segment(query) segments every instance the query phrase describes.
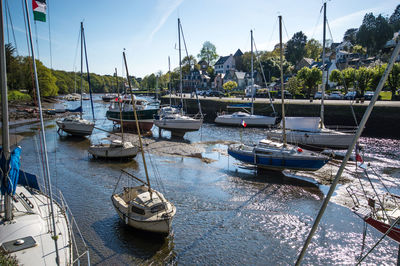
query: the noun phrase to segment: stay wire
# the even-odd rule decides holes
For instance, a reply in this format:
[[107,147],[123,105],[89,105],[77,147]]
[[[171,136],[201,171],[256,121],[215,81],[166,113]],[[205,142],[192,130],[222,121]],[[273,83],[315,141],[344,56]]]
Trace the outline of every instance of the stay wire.
[[8,6],[8,2],[9,1],[5,0],[5,13],[6,21],[7,37],[7,42],[10,43],[9,32],[8,17],[9,13],[7,12]]
[[50,0],[47,0],[47,4],[48,24],[49,40],[50,59],[50,69],[51,73],[53,71],[52,60],[52,45],[51,30],[51,26],[50,13],[51,15],[50,8]]
[[288,41],[290,39],[285,25],[284,19],[282,17],[282,23],[286,34]]
[[323,7],[323,5],[320,10],[318,18],[314,27],[313,34],[312,32],[311,39],[313,39],[315,35],[315,33],[316,31],[322,15]]
[[19,56],[19,52],[18,50],[17,43],[15,35],[15,32],[12,20],[12,18],[8,3],[8,0],[6,0],[6,8],[9,15],[9,18],[11,26],[12,33],[15,47],[15,49],[17,56]]

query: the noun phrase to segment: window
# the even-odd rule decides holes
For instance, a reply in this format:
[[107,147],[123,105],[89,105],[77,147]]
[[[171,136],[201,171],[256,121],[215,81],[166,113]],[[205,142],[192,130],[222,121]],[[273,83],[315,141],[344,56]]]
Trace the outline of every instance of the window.
[[227,65],[227,69],[229,69],[229,65]]
[[132,212],[143,215],[145,214],[145,211],[144,210],[139,208],[135,206],[132,206],[131,208]]
[[165,210],[165,206],[164,203],[160,203],[151,208],[151,213],[154,213]]

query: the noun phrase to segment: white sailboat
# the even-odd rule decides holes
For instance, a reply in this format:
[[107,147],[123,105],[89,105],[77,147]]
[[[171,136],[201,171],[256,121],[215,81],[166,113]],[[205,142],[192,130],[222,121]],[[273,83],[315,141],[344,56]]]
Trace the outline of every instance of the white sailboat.
[[21,147],[17,147],[11,152],[10,147],[8,113],[6,66],[4,48],[3,7],[2,0],[0,0],[0,61],[0,77],[2,96],[2,141],[1,188],[2,192],[0,213],[1,217],[0,228],[0,248],[8,254],[15,257],[19,265],[72,265],[80,262],[81,257],[87,254],[87,264],[90,265],[89,253],[83,238],[82,245],[86,251],[78,250],[72,229],[74,221],[64,201],[57,202],[53,197],[50,175],[44,126],[36,64],[31,33],[30,20],[27,1],[25,0],[25,6],[30,42],[35,80],[35,86],[37,91],[41,128],[41,135],[44,151],[44,161],[46,192],[42,192],[39,187],[33,188],[27,185],[19,185],[19,182],[37,177],[20,171],[20,165]]
[[[303,146],[310,149],[314,149],[318,150],[327,148],[332,149],[347,149],[351,143],[352,139],[354,138],[355,132],[354,130],[340,131],[326,128],[324,124],[324,99],[326,82],[328,77],[328,71],[323,67],[322,84],[321,108],[320,117],[288,117],[287,140],[290,143]],[[325,66],[325,54],[326,32],[326,5],[324,5],[323,43],[322,65]],[[267,138],[274,140],[283,140],[283,133],[281,129],[276,129],[267,133]],[[309,126],[310,121],[314,121],[313,126]]]
[[179,50],[179,56],[180,78],[181,107],[179,111],[175,108],[169,107],[171,106],[161,108],[159,113],[154,119],[154,124],[161,129],[170,131],[173,136],[177,136],[182,137],[187,132],[198,131],[202,125],[203,121],[203,117],[201,113],[194,116],[184,114],[183,109],[183,99],[182,92],[183,88],[182,79],[181,53],[181,41],[180,34],[182,30],[180,20],[178,17],[178,28]]
[[243,104],[228,106],[228,108],[241,108],[247,112],[238,111],[231,114],[221,114],[216,117],[215,123],[223,125],[237,126],[241,126],[243,120],[248,126],[269,127],[275,125],[276,121],[276,116],[272,116],[254,115],[254,82],[253,49],[253,32],[251,29],[251,89],[252,101],[250,106],[251,110],[251,113],[248,113],[246,109],[248,106],[244,106]]
[[[122,113],[121,102],[119,94],[119,89],[118,91],[118,104],[120,115],[120,119],[122,135],[122,140],[112,140],[111,143],[106,144],[102,143],[98,144],[93,144],[88,148],[88,152],[96,158],[98,157],[103,158],[134,158],[137,154],[139,150],[139,146],[135,145],[128,141],[124,141],[124,133],[123,126]],[[115,68],[115,74],[117,78],[117,89],[118,87],[118,80],[117,71]]]
[[[329,161],[329,157],[313,152],[302,149],[292,145],[288,145],[286,141],[284,102],[284,85],[281,81],[282,109],[283,135],[283,142],[268,140],[262,140],[256,146],[240,144],[230,145],[228,149],[228,154],[238,160],[248,164],[255,165],[259,168],[264,168],[264,169],[281,171],[287,169],[293,170],[314,171],[319,169],[325,165]],[[283,48],[282,43],[282,17],[279,15],[280,43],[280,57],[281,79],[283,81],[282,52]]]
[[[95,124],[94,122],[83,118],[82,113],[82,102],[83,98],[81,95],[80,99],[81,107],[80,112],[80,116],[70,116],[60,120],[57,120],[56,123],[58,126],[58,132],[61,130],[71,135],[78,136],[84,136],[91,135],[94,128]],[[83,49],[85,46],[85,52],[87,71],[88,75],[89,91],[91,90],[90,85],[90,81],[86,49],[85,37],[84,33],[83,22],[81,22],[81,32],[80,36],[81,40],[81,94],[82,96],[83,82]],[[93,119],[94,121],[93,103],[92,98],[90,93],[91,103],[92,109]]]
[[[125,187],[121,193],[115,193],[119,180],[117,183],[111,198],[113,205],[121,219],[128,225],[137,229],[157,233],[168,235],[171,229],[172,220],[176,212],[176,207],[170,202],[159,192],[151,188],[140,132],[139,128],[139,124],[137,119],[136,108],[133,108],[136,121],[136,125],[138,134],[141,153],[146,176],[146,182],[124,171],[122,171],[141,183],[143,185],[132,187]],[[124,59],[127,77],[129,76],[124,52]],[[128,77],[129,87],[132,88]]]

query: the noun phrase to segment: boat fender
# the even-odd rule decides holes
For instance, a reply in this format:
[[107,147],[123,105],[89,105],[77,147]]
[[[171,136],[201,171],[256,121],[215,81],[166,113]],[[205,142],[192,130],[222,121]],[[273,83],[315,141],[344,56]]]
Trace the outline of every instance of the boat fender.
[[309,136],[306,132],[304,136],[307,138],[309,137]]
[[300,148],[299,148],[296,150],[300,153],[304,151]]

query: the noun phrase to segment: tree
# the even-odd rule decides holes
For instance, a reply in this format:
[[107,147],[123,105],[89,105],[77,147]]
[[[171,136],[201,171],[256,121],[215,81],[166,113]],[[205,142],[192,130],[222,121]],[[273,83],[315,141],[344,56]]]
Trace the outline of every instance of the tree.
[[192,66],[196,65],[197,63],[197,61],[193,55],[188,55],[190,56],[185,56],[182,60],[182,70],[183,74],[188,74],[190,71]]
[[207,41],[203,43],[203,46],[200,52],[197,56],[200,59],[198,60],[203,60],[207,62],[208,64],[209,65],[214,64],[217,58],[218,58],[218,54],[216,53],[216,49],[215,45],[208,41]]
[[367,51],[366,48],[365,48],[360,45],[354,45],[352,48],[352,52],[355,53],[362,54],[360,55],[365,55]]
[[305,57],[310,58],[314,60],[318,60],[322,52],[322,46],[318,41],[314,39],[311,39],[306,43],[305,48]]
[[300,80],[307,90],[306,91],[307,97],[309,97],[315,93],[317,85],[322,83],[322,72],[319,68],[313,67],[314,68],[303,67],[297,74],[297,78]]
[[[370,82],[370,89],[371,87],[374,91],[378,85],[383,74],[386,68],[387,64],[383,64],[385,65],[375,65],[377,66],[373,67],[372,72],[373,73]],[[388,82],[387,80],[386,83]]]
[[395,65],[394,63],[392,70],[389,74],[388,78],[387,83],[390,88],[392,92],[392,95],[395,95],[396,91],[400,86],[400,63],[396,63]]
[[340,70],[336,69],[335,69],[330,73],[329,77],[329,81],[333,82],[340,86],[343,86],[344,84],[344,79],[342,78],[342,74]]
[[378,15],[376,18],[372,13],[367,13],[364,17],[363,22],[358,31],[356,35],[357,43],[367,48],[367,53],[374,53],[378,52],[391,37],[393,32],[391,27],[386,19],[382,15]]
[[396,8],[393,13],[390,17],[389,19],[389,23],[391,26],[393,31],[396,32],[400,30],[400,3]]
[[294,65],[295,65],[304,57],[305,53],[305,47],[307,42],[307,38],[305,34],[301,31],[296,33],[295,33],[291,39],[287,42],[285,52],[285,56],[286,60],[287,60]]
[[361,67],[355,71],[355,80],[357,87],[360,91],[363,96],[366,89],[367,89],[372,78],[373,73],[371,69],[365,67]]
[[358,30],[357,28],[351,28],[347,30],[346,31],[344,34],[343,41],[348,41],[352,43],[353,44],[357,43],[356,42],[356,37]]
[[287,89],[292,95],[296,95],[300,93],[301,91],[301,83],[298,79],[298,78],[294,76],[288,79]]
[[230,92],[231,91],[235,88],[237,88],[238,85],[237,84],[235,81],[229,81],[223,84],[223,88],[226,92]]

